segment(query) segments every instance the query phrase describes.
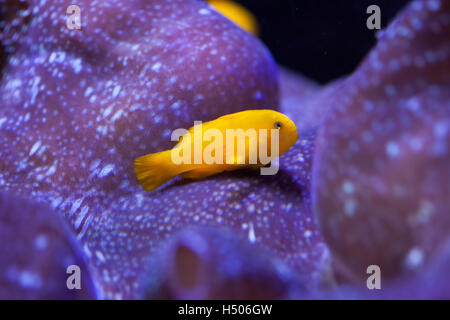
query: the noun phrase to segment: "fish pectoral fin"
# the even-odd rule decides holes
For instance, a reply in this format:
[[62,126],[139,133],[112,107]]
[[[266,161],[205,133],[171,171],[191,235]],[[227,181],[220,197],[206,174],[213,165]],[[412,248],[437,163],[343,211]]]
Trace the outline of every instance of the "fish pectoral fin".
[[[243,165],[248,164],[247,161],[247,154],[245,154],[250,152],[247,150],[243,153],[242,153],[234,155],[235,154],[226,155],[226,164],[235,165]],[[249,145],[250,145],[256,141],[257,144],[257,140],[251,139],[249,141]],[[249,161],[251,157],[249,153],[248,156]],[[257,159],[257,155],[256,153],[255,159]]]
[[225,170],[219,169],[216,167],[213,168],[208,168],[194,169],[186,172],[182,174],[183,178],[187,179],[191,179],[195,180],[205,178],[219,173]]
[[226,164],[233,165],[241,164],[245,164],[245,155],[238,155],[234,156],[228,156],[226,159]]

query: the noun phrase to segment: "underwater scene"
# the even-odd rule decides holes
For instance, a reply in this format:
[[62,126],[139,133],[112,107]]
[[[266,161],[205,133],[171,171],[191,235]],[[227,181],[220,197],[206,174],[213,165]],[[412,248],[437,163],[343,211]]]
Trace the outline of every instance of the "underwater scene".
[[[65,300],[331,300],[450,299],[450,1],[446,0],[96,0],[0,0],[0,299]],[[178,314],[202,314],[186,305]]]

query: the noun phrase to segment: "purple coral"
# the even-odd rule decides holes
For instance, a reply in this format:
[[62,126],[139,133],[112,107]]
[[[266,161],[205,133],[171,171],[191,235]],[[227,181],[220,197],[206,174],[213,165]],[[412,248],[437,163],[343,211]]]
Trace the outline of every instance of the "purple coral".
[[450,229],[450,193],[450,62],[449,58],[450,5],[449,1],[415,1],[380,35],[378,43],[354,74],[337,86],[332,94],[333,98],[329,105],[329,111],[321,127],[314,167],[314,203],[323,233],[337,263],[348,278],[363,279],[367,277],[366,268],[373,264],[380,266],[386,279],[414,271],[426,265],[446,238]]
[[[152,254],[139,282],[143,298],[199,299],[277,299],[288,298],[291,292],[304,291],[308,281],[302,279],[300,274],[294,272],[281,260],[275,257],[262,246],[254,244],[230,229],[196,227],[198,228],[188,228],[174,235],[168,243],[161,243],[159,248]],[[262,284],[266,290],[261,290]]]
[[3,100],[9,102],[0,109],[0,143],[2,151],[0,178],[6,189],[47,202],[70,222],[97,276],[101,298],[132,298],[137,296],[138,280],[146,266],[146,258],[162,243],[179,230],[191,226],[225,226],[254,243],[260,244],[313,282],[318,282],[320,266],[327,256],[326,247],[318,233],[310,208],[309,195],[309,177],[315,131],[305,133],[296,147],[282,159],[282,172],[275,177],[264,178],[252,173],[226,174],[190,184],[178,181],[157,192],[145,193],[135,179],[132,166],[135,157],[170,146],[170,131],[178,127],[190,127],[194,120],[210,120],[222,114],[257,107],[276,107],[278,103],[277,71],[271,56],[258,40],[197,1],[166,1],[101,3],[81,2],[79,7],[90,15],[81,31],[66,29],[63,1],[51,1],[42,5],[32,3],[29,8],[33,13],[26,36],[21,39],[7,67],[0,91]]
[[[0,193],[0,251],[0,299],[90,299],[97,298],[93,282],[82,251],[65,221],[46,206],[33,203],[7,193]],[[68,266],[77,265],[80,269],[80,290],[69,289],[67,285],[68,279],[72,272],[67,273]]]
[[[352,76],[322,88],[281,68],[280,74],[281,100],[278,93],[278,70],[268,50],[255,38],[249,35],[199,1],[179,0],[79,2],[82,14],[82,30],[66,29],[66,2],[51,0],[39,2],[31,1],[23,13],[24,29],[2,33],[2,57],[9,55],[0,84],[0,188],[11,192],[1,198],[7,203],[16,201],[13,192],[34,201],[47,203],[73,227],[55,232],[55,247],[64,249],[51,251],[52,263],[61,255],[75,256],[81,247],[97,291],[88,297],[121,298],[259,297],[258,278],[267,280],[266,298],[314,297],[309,291],[319,292],[319,297],[368,297],[357,290],[319,291],[315,291],[330,276],[328,244],[334,259],[348,277],[361,279],[368,264],[380,264],[390,278],[402,277],[405,259],[413,269],[437,252],[449,229],[448,217],[449,145],[448,29],[449,5],[441,1],[416,1],[382,34],[378,45]],[[173,129],[192,126],[194,120],[210,120],[227,113],[253,108],[278,108],[294,119],[300,131],[299,142],[280,159],[281,171],[274,177],[263,177],[254,172],[226,173],[191,183],[179,179],[152,193],[143,192],[135,179],[132,164],[137,156],[171,147],[170,134]],[[19,291],[16,297],[76,297],[57,287],[66,277],[56,278],[54,293]],[[33,263],[42,263],[30,244],[10,260],[14,262],[25,256]],[[48,208],[35,210],[52,226],[56,218]],[[22,231],[34,236],[33,225],[17,222]],[[312,207],[311,192],[323,233],[319,231]],[[200,279],[197,272],[178,272],[181,264],[187,271],[210,270]],[[412,284],[401,282],[392,295]],[[72,231],[76,236],[75,244],[66,244]],[[6,17],[17,9],[9,2]],[[0,259],[1,271],[10,266]],[[9,236],[4,241],[16,244]],[[312,170],[314,185],[310,187]]]

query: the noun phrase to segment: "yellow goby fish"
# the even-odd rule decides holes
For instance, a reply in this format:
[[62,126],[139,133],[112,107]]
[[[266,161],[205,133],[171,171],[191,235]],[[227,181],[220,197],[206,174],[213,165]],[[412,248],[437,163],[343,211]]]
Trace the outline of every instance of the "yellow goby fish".
[[[205,123],[195,122],[193,127],[188,130],[178,129],[172,133],[172,141],[179,141],[172,149],[139,157],[134,161],[134,167],[137,178],[142,187],[147,191],[153,190],[180,174],[186,179],[201,179],[225,171],[230,171],[245,168],[261,168],[261,174],[275,174],[279,169],[273,167],[271,162],[277,161],[278,156],[286,152],[297,141],[298,137],[296,126],[286,115],[273,110],[248,110],[223,116]],[[268,163],[272,166],[267,168]]]

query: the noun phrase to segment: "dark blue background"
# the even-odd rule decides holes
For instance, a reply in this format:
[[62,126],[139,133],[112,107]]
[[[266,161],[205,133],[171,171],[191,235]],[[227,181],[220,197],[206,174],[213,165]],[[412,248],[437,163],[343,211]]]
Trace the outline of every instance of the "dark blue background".
[[389,21],[410,1],[406,0],[236,0],[250,10],[257,18],[260,24],[261,38],[271,50],[278,63],[288,66],[322,83],[352,72],[361,60],[375,43],[375,32],[366,28],[366,21],[369,16],[366,12],[368,6],[375,4],[379,6],[381,10],[382,29],[386,27]]

